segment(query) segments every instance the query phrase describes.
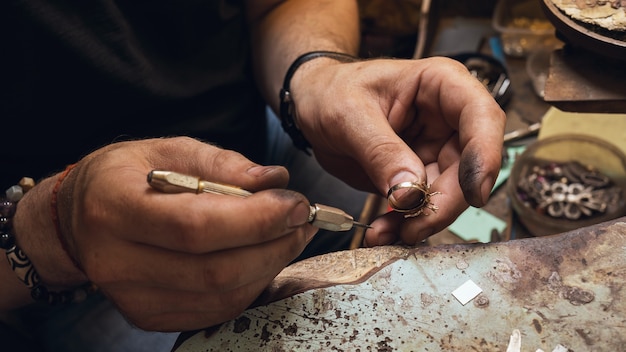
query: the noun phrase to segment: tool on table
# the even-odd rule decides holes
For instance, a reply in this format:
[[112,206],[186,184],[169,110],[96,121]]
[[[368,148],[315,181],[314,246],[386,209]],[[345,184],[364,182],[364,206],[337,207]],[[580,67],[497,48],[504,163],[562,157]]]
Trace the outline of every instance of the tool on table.
[[514,141],[533,135],[538,133],[541,127],[541,122],[537,122],[522,128],[509,132],[504,135],[504,144]]
[[[170,171],[157,170],[153,170],[148,173],[147,180],[152,187],[166,193],[179,193],[183,192],[204,193],[209,193],[236,196],[242,198],[252,195],[252,193],[239,187],[202,180],[196,177]],[[320,204],[315,204],[310,206],[310,211],[308,221],[312,225],[322,229],[333,231],[347,231],[351,229],[355,226],[365,228],[372,228],[369,225],[354,221],[353,217],[340,209]]]
[[491,56],[477,52],[475,53],[460,53],[449,57],[463,63],[469,71],[471,75],[477,79],[484,85],[500,106],[506,105],[512,95],[511,82],[506,68],[503,63]]

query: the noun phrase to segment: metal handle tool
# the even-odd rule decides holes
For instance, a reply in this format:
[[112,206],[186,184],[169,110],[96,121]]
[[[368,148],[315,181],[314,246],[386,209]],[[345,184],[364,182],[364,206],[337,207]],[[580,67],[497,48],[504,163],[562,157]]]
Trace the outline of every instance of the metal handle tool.
[[[153,170],[148,173],[147,180],[150,186],[163,192],[168,193],[192,192],[197,194],[200,193],[209,193],[235,196],[243,198],[250,196],[252,193],[239,187],[202,180],[196,177],[170,171],[157,170]],[[354,221],[353,217],[346,213],[340,209],[320,204],[315,204],[310,206],[310,211],[308,221],[312,225],[322,229],[333,231],[347,231],[351,229],[355,226],[365,228],[370,228],[369,225]]]

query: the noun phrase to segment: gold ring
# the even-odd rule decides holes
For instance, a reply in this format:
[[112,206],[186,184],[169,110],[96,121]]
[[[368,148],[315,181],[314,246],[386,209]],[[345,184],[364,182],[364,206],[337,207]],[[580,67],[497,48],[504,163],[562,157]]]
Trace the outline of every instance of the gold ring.
[[[432,195],[440,194],[440,192],[430,192],[430,185],[423,182],[415,182],[405,181],[392,186],[387,193],[387,197],[389,205],[393,210],[400,213],[404,213],[406,218],[413,217],[423,214],[425,209],[429,209],[434,212],[439,208],[431,203],[430,199]],[[417,196],[415,205],[410,207],[403,207],[399,206],[396,199],[392,195],[396,192],[403,189],[410,190],[415,190],[419,192]]]

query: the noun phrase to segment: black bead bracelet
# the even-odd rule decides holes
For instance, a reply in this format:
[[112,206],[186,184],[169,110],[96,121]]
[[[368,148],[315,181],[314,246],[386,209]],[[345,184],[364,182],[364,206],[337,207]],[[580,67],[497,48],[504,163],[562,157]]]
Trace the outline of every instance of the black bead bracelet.
[[7,198],[0,198],[0,247],[6,251],[6,256],[11,268],[16,274],[19,279],[30,289],[31,297],[36,301],[45,302],[51,305],[62,304],[66,304],[72,302],[78,302],[84,300],[88,294],[94,291],[93,286],[89,283],[73,290],[54,291],[48,290],[41,282],[40,278],[31,261],[26,255],[17,245],[13,232],[12,220],[17,208],[17,204],[24,194],[35,185],[31,178],[23,178],[18,185],[13,186],[5,192]]

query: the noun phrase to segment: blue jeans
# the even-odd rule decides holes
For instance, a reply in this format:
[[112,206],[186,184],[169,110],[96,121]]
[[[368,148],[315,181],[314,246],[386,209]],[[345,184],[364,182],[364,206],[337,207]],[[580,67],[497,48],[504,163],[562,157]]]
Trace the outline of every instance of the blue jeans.
[[[85,302],[67,307],[47,307],[33,306],[23,309],[23,315],[28,326],[42,345],[44,351],[81,352],[87,351],[96,352],[143,352],[170,351],[179,333],[168,333],[146,332],[130,325],[112,304],[101,293],[89,297]],[[289,188],[305,194],[311,203],[319,203],[342,208],[354,217],[358,218],[368,193],[354,190],[324,171],[314,159],[293,147],[290,137],[284,133],[275,115],[268,109],[268,147],[264,164],[283,165],[290,170],[290,181]],[[352,231],[345,233],[332,233],[325,231],[320,231],[298,260],[315,255],[349,248],[352,237]]]

